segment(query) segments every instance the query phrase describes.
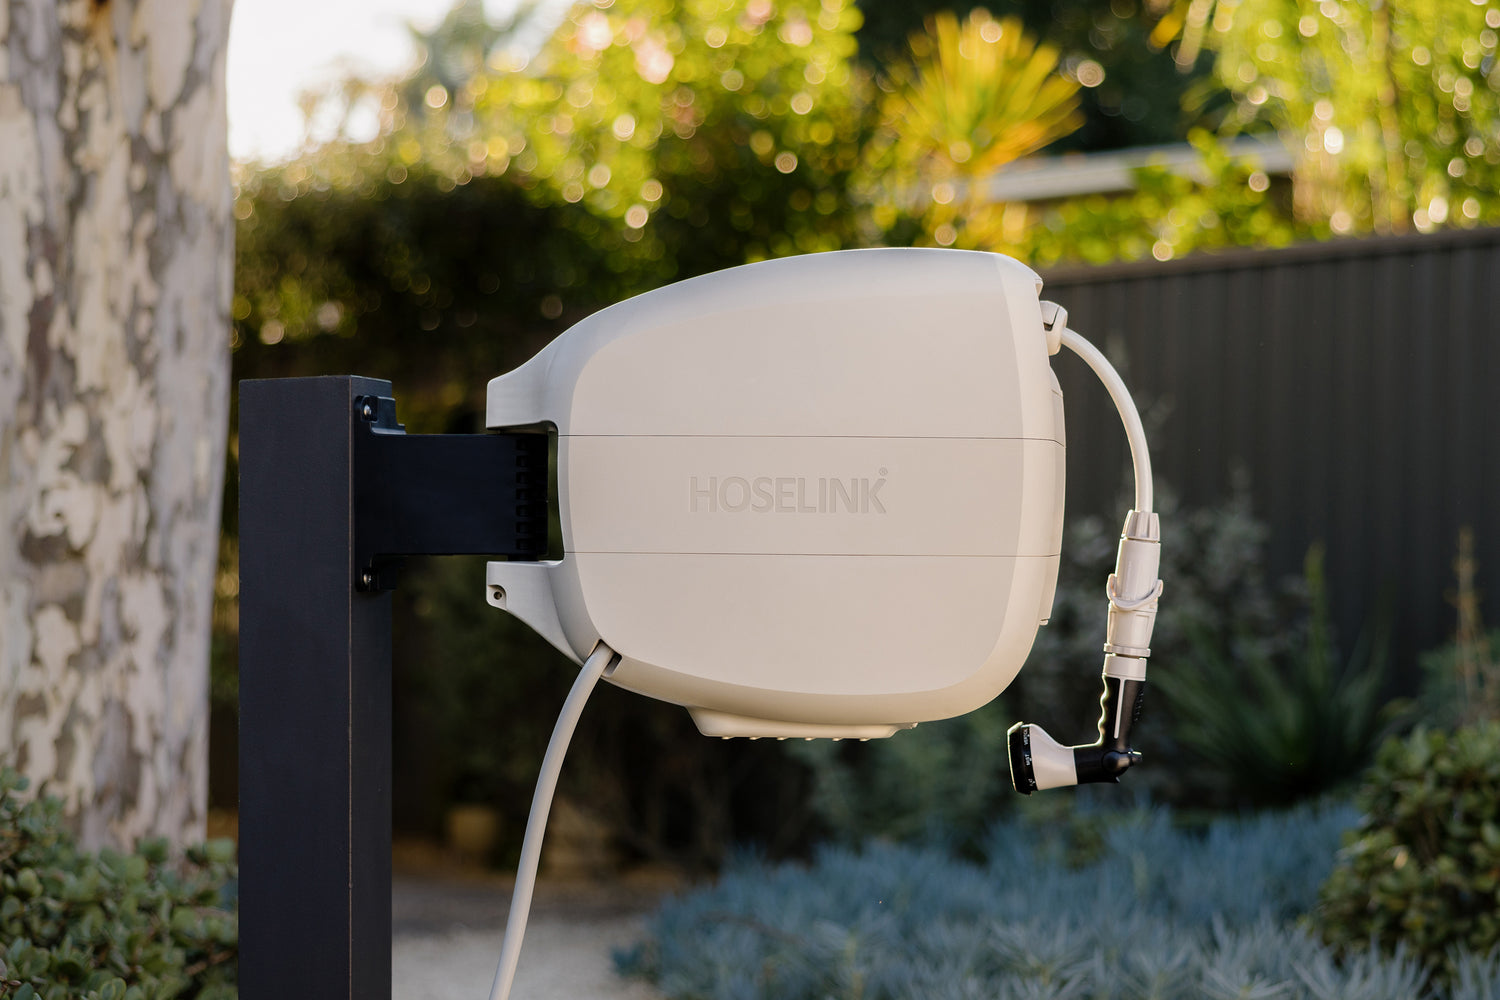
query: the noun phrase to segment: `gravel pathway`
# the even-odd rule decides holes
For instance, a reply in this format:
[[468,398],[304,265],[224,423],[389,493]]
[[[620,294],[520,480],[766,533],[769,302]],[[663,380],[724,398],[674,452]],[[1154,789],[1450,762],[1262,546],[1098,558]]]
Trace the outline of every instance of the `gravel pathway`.
[[[398,1000],[486,1000],[498,959],[511,885],[506,880],[486,879],[482,881],[397,877],[393,887],[393,996]],[[661,891],[591,885],[550,885],[543,881],[537,891],[512,995],[515,1000],[662,1000],[661,994],[639,981],[621,979],[613,969],[612,950],[639,942],[646,913],[653,907]]]

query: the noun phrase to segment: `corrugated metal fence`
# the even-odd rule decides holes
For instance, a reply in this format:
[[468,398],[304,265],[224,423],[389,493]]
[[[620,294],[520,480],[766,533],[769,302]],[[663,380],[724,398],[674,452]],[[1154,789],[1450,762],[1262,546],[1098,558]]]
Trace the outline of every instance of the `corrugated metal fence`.
[[[1500,625],[1500,228],[1420,236],[1330,243],[1047,273],[1044,295],[1069,309],[1071,326],[1103,348],[1120,366],[1146,417],[1156,472],[1188,506],[1207,505],[1230,495],[1237,470],[1247,474],[1256,515],[1272,527],[1269,560],[1273,573],[1297,573],[1310,543],[1324,541],[1334,617],[1347,646],[1377,607],[1390,611],[1403,686],[1416,682],[1415,652],[1443,643],[1453,631],[1453,562],[1460,526],[1473,526],[1487,625]],[[1107,397],[1080,362],[1068,356],[1055,364],[1068,401],[1069,513],[1097,512],[1118,518],[1126,484],[1123,435]]]

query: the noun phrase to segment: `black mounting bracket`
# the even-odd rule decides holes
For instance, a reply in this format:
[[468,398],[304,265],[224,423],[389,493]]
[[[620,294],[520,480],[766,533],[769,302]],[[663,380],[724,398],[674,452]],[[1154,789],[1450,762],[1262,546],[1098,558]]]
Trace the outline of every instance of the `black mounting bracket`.
[[355,587],[369,592],[394,588],[400,556],[480,554],[535,561],[545,555],[547,544],[548,437],[545,431],[498,434],[407,435],[396,419],[394,398],[381,395],[362,395],[354,398],[354,497]]
[[240,512],[239,995],[247,1000],[269,1000],[289,995],[346,1000],[391,1000],[391,596],[400,557],[421,554],[485,554],[535,561],[547,548],[548,435],[530,431],[469,435],[406,435],[396,420],[390,382],[350,376],[242,381],[239,432]]

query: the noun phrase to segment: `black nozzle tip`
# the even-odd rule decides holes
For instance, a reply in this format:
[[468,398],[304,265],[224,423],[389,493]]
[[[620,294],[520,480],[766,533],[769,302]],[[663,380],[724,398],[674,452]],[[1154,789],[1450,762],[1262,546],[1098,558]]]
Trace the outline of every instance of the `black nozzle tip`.
[[1118,751],[1111,750],[1105,753],[1101,762],[1104,769],[1118,777],[1141,759],[1141,754],[1136,750]]
[[1122,775],[1141,758],[1141,754],[1133,750],[1106,749],[1097,745],[1073,748],[1078,783],[1117,783]]
[[1016,723],[1007,731],[1009,765],[1012,784],[1016,791],[1029,796],[1038,789],[1033,766],[1030,731],[1030,724]]

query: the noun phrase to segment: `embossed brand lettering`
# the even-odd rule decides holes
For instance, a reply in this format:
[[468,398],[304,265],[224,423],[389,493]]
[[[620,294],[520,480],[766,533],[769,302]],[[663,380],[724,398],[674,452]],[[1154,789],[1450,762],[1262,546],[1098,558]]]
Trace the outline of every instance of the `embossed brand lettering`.
[[692,476],[689,482],[689,508],[691,513],[822,514],[846,513],[865,514],[883,514],[887,512],[880,494],[886,483],[887,470],[881,467],[877,477],[790,477]]

